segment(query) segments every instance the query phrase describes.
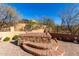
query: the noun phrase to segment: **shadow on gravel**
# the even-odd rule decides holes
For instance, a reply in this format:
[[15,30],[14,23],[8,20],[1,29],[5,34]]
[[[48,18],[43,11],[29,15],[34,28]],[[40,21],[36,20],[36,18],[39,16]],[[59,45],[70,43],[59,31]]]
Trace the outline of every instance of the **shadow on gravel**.
[[63,39],[64,40],[57,40],[59,41],[66,42],[70,43],[79,44],[79,42],[74,40],[75,41],[67,41]]
[[11,43],[17,46],[18,46],[17,43],[17,41],[11,41],[13,42],[9,42]]

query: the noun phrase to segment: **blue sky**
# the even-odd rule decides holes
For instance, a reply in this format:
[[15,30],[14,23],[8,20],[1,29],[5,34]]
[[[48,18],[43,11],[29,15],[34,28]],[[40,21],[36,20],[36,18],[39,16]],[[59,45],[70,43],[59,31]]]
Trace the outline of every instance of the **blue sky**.
[[64,9],[66,8],[72,5],[73,4],[69,4],[65,3],[66,4],[60,3],[9,3],[11,4],[7,4],[9,5],[16,9],[16,11],[22,15],[22,18],[27,18],[25,19],[32,18],[39,18],[43,16],[47,16],[51,18],[55,21],[56,24],[60,24],[61,22],[60,17],[59,19],[59,15],[60,11],[66,10]]

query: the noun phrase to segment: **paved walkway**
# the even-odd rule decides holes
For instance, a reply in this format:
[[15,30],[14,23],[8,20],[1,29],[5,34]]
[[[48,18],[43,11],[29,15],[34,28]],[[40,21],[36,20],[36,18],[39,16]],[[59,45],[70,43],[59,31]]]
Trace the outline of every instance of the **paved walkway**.
[[15,45],[11,43],[4,42],[0,42],[0,56],[30,56],[32,55],[24,51],[18,46]]
[[76,44],[72,42],[69,42],[59,41],[60,45],[65,49],[65,56],[79,56],[79,44]]

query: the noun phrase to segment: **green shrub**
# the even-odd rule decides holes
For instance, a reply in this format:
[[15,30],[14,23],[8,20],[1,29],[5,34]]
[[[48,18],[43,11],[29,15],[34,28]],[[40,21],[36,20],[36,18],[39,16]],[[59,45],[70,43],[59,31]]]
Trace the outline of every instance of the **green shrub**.
[[17,40],[19,36],[17,35],[16,35],[11,39],[13,40]]
[[11,39],[8,37],[6,37],[2,40],[5,41],[9,41]]

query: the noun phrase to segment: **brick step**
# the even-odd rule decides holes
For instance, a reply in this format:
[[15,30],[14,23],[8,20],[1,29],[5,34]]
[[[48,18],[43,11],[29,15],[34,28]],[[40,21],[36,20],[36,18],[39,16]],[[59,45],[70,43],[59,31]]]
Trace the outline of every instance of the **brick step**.
[[32,48],[26,45],[22,45],[21,47],[27,52],[31,54],[36,56],[40,56],[43,55],[42,50],[39,51],[39,49]]
[[51,49],[51,48],[55,50],[57,50],[58,46],[59,47],[57,44],[45,43],[36,43],[28,41],[23,43],[24,45],[25,43],[28,47],[29,46],[33,48],[40,49],[45,49],[43,50],[47,49]]
[[22,47],[25,51],[30,53],[36,56],[62,56],[63,54],[63,53],[59,51],[61,50],[56,50],[56,51],[52,49],[42,50],[30,47],[25,44],[23,44]]
[[60,46],[59,46],[56,51],[63,54],[60,55],[63,56],[65,54],[65,50]]

